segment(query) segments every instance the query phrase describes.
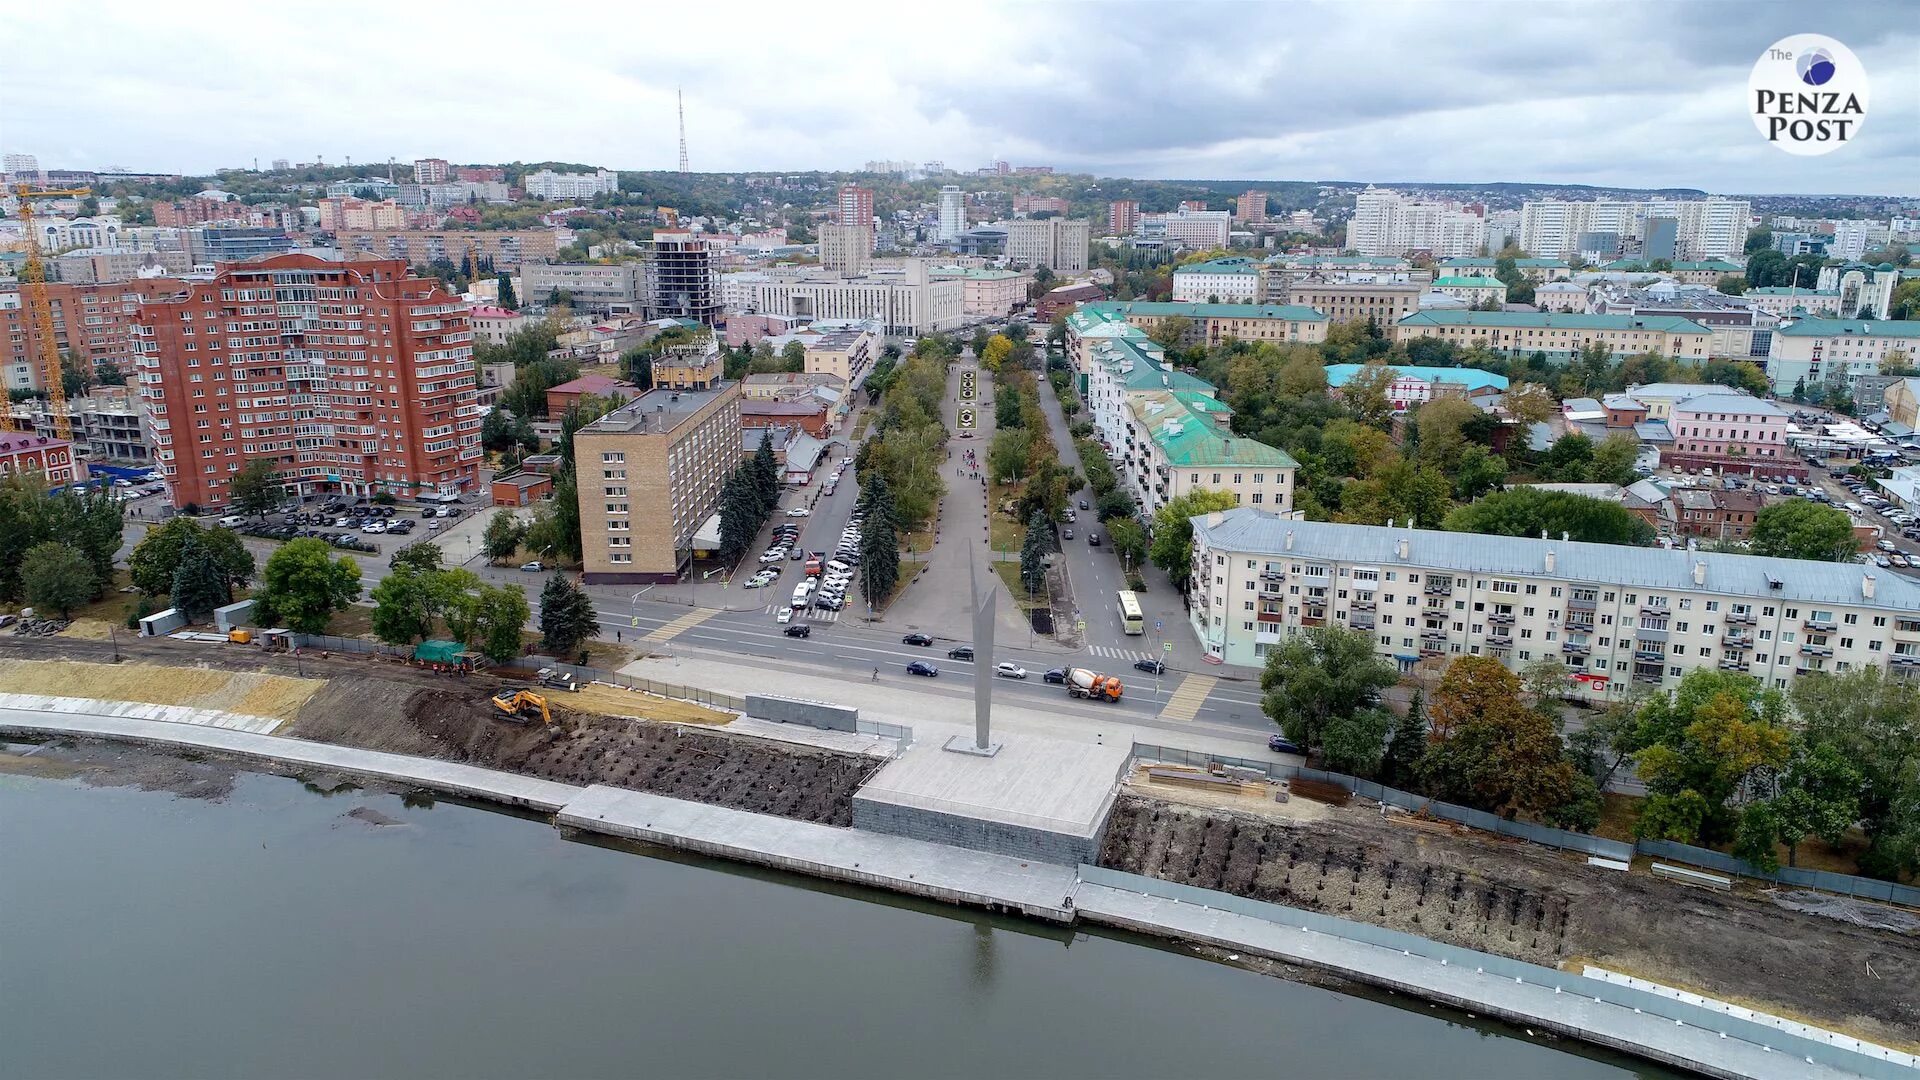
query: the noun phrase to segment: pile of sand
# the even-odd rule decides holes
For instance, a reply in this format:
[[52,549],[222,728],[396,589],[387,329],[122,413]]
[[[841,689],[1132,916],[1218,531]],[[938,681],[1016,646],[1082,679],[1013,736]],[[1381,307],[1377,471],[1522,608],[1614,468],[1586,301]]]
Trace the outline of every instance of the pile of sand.
[[70,661],[0,660],[0,688],[8,692],[193,707],[290,720],[323,685],[324,681],[259,673],[139,664],[101,664]]

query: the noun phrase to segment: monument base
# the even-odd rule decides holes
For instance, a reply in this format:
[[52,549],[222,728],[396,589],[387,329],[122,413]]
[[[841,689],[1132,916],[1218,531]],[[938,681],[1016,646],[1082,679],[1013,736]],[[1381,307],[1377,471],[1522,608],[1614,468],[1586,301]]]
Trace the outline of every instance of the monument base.
[[1002,744],[995,742],[990,743],[984,748],[980,747],[974,739],[961,735],[951,736],[942,749],[946,751],[990,758],[996,756],[1002,748]]

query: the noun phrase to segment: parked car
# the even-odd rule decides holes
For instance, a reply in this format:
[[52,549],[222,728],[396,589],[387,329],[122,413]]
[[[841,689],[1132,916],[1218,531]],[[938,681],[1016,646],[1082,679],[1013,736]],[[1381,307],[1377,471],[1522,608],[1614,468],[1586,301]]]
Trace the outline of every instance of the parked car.
[[809,624],[801,623],[791,623],[785,627],[784,632],[786,636],[794,638],[810,638],[811,628]]
[[1066,668],[1053,668],[1046,671],[1043,675],[1043,682],[1047,684],[1064,684],[1066,681]]
[[905,668],[908,674],[927,677],[937,677],[939,673],[938,668],[930,662],[916,660],[908,663]]
[[546,568],[541,561],[531,561],[521,565],[520,570],[527,572],[543,572]]
[[1061,529],[1063,538],[1069,540],[1074,539],[1075,535],[1074,530],[1070,527]]
[[1149,658],[1135,661],[1133,667],[1137,670],[1157,675],[1163,673],[1165,669],[1164,663],[1157,659]]
[[1012,662],[1001,662],[996,664],[994,674],[998,677],[1022,680],[1028,678],[1028,672],[1022,667]]
[[1278,753],[1304,755],[1304,750],[1291,740],[1283,735],[1276,734],[1270,736],[1268,740],[1268,746],[1271,751]]
[[968,644],[951,648],[947,654],[949,659],[971,662],[975,659],[974,648]]
[[915,632],[903,636],[902,643],[913,646],[926,647],[933,645],[933,639],[927,634]]
[[803,507],[794,507],[785,512],[787,517],[800,518],[809,516],[811,511],[807,508]]

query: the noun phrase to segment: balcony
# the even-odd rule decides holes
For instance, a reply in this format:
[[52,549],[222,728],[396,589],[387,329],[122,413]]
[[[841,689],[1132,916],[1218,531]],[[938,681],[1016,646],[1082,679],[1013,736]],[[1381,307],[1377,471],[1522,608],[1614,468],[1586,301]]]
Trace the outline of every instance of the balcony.
[[1806,656],[1832,657],[1834,650],[1830,646],[1807,643],[1800,646],[1800,652]]
[[1420,636],[1423,641],[1434,641],[1443,642],[1447,640],[1448,633],[1443,629],[1426,629],[1421,632]]
[[1425,585],[1423,592],[1428,596],[1449,596],[1453,590],[1453,585],[1451,581],[1441,582],[1430,582]]
[[1838,628],[1836,624],[1830,620],[1820,620],[1809,618],[1804,621],[1803,625],[1808,631],[1826,633],[1836,632]]
[[1590,612],[1597,609],[1597,598],[1590,596],[1582,596],[1576,593],[1568,598],[1569,609]]
[[1371,612],[1376,609],[1376,605],[1374,601],[1369,599],[1360,599],[1356,598],[1351,603],[1351,609],[1357,612],[1362,611]]
[[1754,612],[1750,611],[1737,611],[1729,612],[1726,616],[1726,622],[1732,625],[1741,625],[1752,626],[1755,622]]
[[1722,635],[1722,643],[1729,648],[1746,649],[1753,648],[1754,640],[1751,634],[1731,631]]
[[1444,650],[1435,648],[1421,648],[1418,655],[1423,659],[1439,658],[1444,655]]
[[1718,664],[1719,669],[1727,671],[1746,672],[1750,670],[1751,664],[1742,657],[1736,656],[1726,656],[1721,659]]
[[1920,654],[1912,653],[1896,653],[1889,657],[1890,663],[1895,666],[1908,667],[1920,667]]
[[1664,671],[1660,669],[1649,669],[1637,665],[1631,675],[1633,681],[1655,685],[1661,684],[1664,677]]
[[1489,636],[1485,642],[1491,647],[1498,649],[1510,649],[1513,645],[1513,638],[1509,636]]
[[1634,636],[1639,640],[1665,643],[1668,639],[1668,629],[1664,627],[1641,626],[1634,629]]
[[1357,613],[1349,615],[1348,624],[1352,629],[1361,630],[1376,630],[1376,623],[1374,615],[1370,613]]
[[1261,571],[1259,575],[1260,579],[1266,581],[1282,581],[1285,577],[1285,571],[1275,568],[1269,568]]
[[1515,616],[1511,613],[1496,612],[1488,615],[1487,620],[1490,624],[1510,626],[1515,622]]
[[1282,622],[1283,617],[1281,612],[1275,611],[1262,611],[1257,614],[1257,621],[1264,623],[1269,623],[1278,624]]
[[1664,650],[1658,650],[1642,648],[1636,648],[1634,654],[1636,661],[1648,663],[1664,663],[1666,656]]
[[1585,642],[1579,642],[1568,641],[1562,643],[1561,652],[1566,655],[1584,657],[1590,655],[1592,649]]

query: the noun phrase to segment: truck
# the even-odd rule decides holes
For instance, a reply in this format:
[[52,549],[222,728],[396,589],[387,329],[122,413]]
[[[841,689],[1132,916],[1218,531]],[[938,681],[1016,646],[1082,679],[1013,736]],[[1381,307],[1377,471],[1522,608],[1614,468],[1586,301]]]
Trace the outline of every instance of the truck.
[[1117,677],[1078,667],[1067,669],[1065,685],[1071,697],[1116,702],[1121,698],[1123,690],[1121,680]]

